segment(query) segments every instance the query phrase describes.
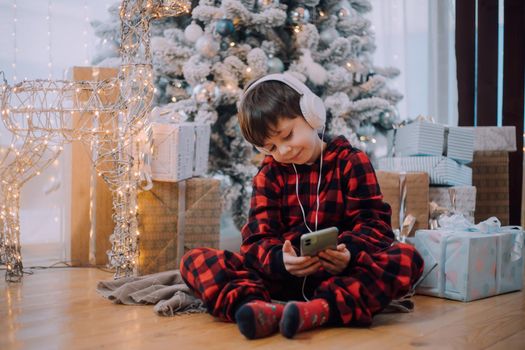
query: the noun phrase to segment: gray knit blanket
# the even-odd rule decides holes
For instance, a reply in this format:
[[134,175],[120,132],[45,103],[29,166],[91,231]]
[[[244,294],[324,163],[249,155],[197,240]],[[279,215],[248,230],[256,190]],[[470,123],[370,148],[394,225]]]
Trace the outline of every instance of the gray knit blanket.
[[179,270],[172,270],[159,273],[137,277],[130,277],[114,280],[100,281],[97,285],[97,290],[101,295],[117,304],[134,305],[154,304],[154,311],[158,314],[164,316],[172,316],[180,314],[193,313],[201,313],[206,311],[202,301],[194,296],[181,277]]
[[[114,280],[100,281],[97,286],[97,290],[101,295],[117,304],[134,305],[154,304],[154,311],[158,314],[164,316],[171,316],[190,313],[201,313],[206,312],[203,302],[192,294],[189,288],[185,283],[182,278],[179,270],[172,270],[159,273],[137,277],[130,277]],[[382,312],[412,312],[414,308],[414,304],[410,297],[414,294],[413,291],[404,297],[397,300],[393,300]]]

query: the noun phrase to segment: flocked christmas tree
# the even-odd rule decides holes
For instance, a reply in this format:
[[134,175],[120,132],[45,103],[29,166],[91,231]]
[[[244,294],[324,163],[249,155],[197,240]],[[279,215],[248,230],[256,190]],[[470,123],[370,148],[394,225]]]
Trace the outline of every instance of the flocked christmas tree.
[[[299,1],[259,0],[201,0],[194,6],[190,16],[164,20],[153,26],[151,43],[154,59],[156,90],[156,103],[173,112],[177,120],[202,121],[212,123],[212,136],[210,150],[210,173],[223,177],[226,202],[238,227],[245,223],[248,210],[250,182],[257,169],[253,163],[254,149],[244,141],[237,123],[237,103],[244,86],[254,78],[268,73],[289,72],[304,82],[323,99],[327,108],[327,132],[346,136],[352,144],[363,149],[373,156],[376,137],[391,127],[397,118],[395,104],[401,99],[401,95],[387,86],[387,81],[400,73],[396,68],[380,68],[373,65],[374,37],[370,23],[364,15],[371,10],[370,0],[307,0]],[[96,34],[101,38],[99,54],[93,64],[106,65],[118,64],[119,29],[117,25],[118,5],[109,8],[113,18],[108,23],[93,22]]]

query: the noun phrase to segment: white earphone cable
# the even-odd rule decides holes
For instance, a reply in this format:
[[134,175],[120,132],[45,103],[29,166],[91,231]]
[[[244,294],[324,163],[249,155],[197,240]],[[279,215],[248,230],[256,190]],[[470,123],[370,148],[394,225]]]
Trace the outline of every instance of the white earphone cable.
[[[323,148],[325,127],[323,126],[322,132],[321,143],[320,164],[318,180],[316,192],[316,208],[315,225],[315,229],[317,232],[318,222],[318,213],[320,205],[319,195],[322,176],[323,154]],[[294,163],[292,163],[296,176],[296,194],[302,214],[305,225],[309,232],[313,232],[307,223],[305,211],[300,199],[299,194],[299,178],[298,173],[296,167]],[[305,276],[303,280],[302,287],[302,295],[305,301],[310,301],[310,299],[306,296],[305,292],[305,288],[307,276]]]

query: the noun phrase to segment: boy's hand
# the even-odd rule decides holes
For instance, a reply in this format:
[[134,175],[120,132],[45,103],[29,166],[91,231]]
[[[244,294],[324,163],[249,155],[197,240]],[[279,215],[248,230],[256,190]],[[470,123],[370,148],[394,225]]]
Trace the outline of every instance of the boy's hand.
[[286,240],[284,244],[282,249],[283,253],[283,260],[286,270],[291,274],[297,277],[301,277],[309,275],[314,273],[318,271],[321,265],[318,256],[313,257],[307,256],[302,257],[298,257],[289,240]]
[[334,275],[341,273],[349,264],[351,255],[345,244],[340,244],[337,246],[337,250],[327,249],[319,253],[320,263],[326,271]]

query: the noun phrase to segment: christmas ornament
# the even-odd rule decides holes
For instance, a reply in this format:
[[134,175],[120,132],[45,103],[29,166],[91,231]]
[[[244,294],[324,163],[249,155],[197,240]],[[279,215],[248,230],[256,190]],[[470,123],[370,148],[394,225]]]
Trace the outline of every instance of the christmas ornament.
[[221,41],[220,45],[220,49],[223,51],[227,50],[230,46],[229,46],[228,42],[224,41]]
[[235,31],[235,28],[233,22],[229,19],[224,18],[218,21],[217,20],[216,26],[215,28],[217,33],[219,33],[222,37],[227,36],[231,34]]
[[197,85],[193,88],[192,97],[197,103],[206,104],[212,104],[218,101],[221,95],[219,87],[215,83],[211,81],[207,81]]
[[[223,37],[220,44],[220,49],[223,51],[236,46],[236,41],[234,37],[233,36],[229,36],[227,37]],[[236,34],[235,32],[234,34]]]
[[197,41],[195,45],[196,48],[199,53],[204,56],[210,58],[215,57],[218,52],[220,48],[219,44],[211,35],[207,34],[202,36],[201,36]]
[[282,73],[284,70],[284,65],[282,61],[279,58],[275,57],[269,57],[267,64],[268,68],[268,73]]
[[379,125],[383,128],[387,130],[392,128],[394,123],[396,123],[396,122],[398,118],[398,113],[396,108],[392,108],[391,110],[387,110],[380,113],[379,116]]
[[185,28],[184,32],[184,35],[186,39],[190,42],[195,42],[203,35],[203,31],[201,27],[197,25],[195,21],[191,21],[193,22]]
[[310,14],[309,10],[302,6],[298,6],[290,10],[289,17],[291,23],[297,25],[305,23],[308,23],[310,20]]
[[346,0],[342,0],[335,8],[334,10],[337,11],[337,16],[339,19],[343,19],[348,17],[351,15],[352,11],[350,3]]
[[328,28],[323,29],[320,34],[320,41],[324,44],[328,46],[329,45],[339,37],[339,33],[336,29],[332,27],[328,27]]
[[350,10],[347,10],[349,9],[343,7],[337,11],[337,15],[339,19],[343,19],[349,17],[350,15]]

